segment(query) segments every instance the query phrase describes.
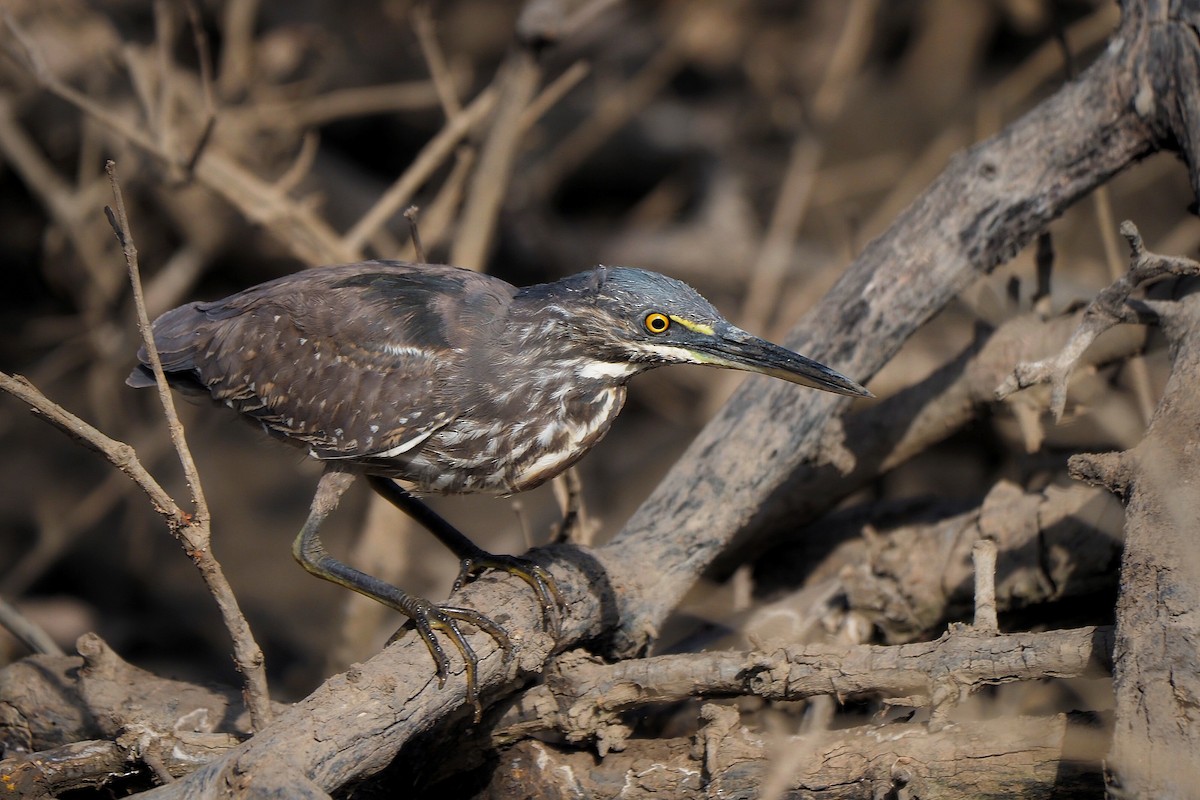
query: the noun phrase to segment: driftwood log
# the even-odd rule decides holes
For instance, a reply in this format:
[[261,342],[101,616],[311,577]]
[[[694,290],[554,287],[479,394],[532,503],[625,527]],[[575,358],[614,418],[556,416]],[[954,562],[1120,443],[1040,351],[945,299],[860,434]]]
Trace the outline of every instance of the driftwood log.
[[[642,658],[688,589],[725,554],[755,552],[778,531],[815,518],[912,450],[900,430],[874,431],[897,421],[881,412],[843,421],[844,403],[752,379],[737,392],[615,540],[595,550],[563,544],[535,553],[557,580],[566,602],[558,640],[543,632],[541,611],[523,583],[490,575],[464,588],[454,599],[503,623],[519,649],[506,664],[489,635],[473,634],[486,719],[471,727],[459,672],[439,689],[422,643],[410,635],[329,681],[249,737],[227,694],[139,680],[95,638],[80,641],[81,658],[44,656],[7,668],[0,678],[0,787],[35,797],[99,782],[97,777],[145,763],[164,784],[144,796],[158,798],[276,797],[321,798],[369,778],[436,740],[488,747],[505,746],[512,757],[487,792],[497,798],[533,790],[536,795],[654,793],[683,797],[774,792],[804,796],[1091,796],[1098,787],[1095,754],[1105,743],[1094,722],[1061,716],[996,722],[954,720],[958,697],[982,686],[1039,677],[1092,675],[1112,663],[1117,695],[1107,785],[1130,796],[1186,796],[1199,782],[1191,756],[1200,744],[1196,651],[1200,580],[1191,474],[1200,416],[1188,391],[1196,376],[1196,300],[1190,297],[1148,302],[1127,320],[1160,322],[1172,346],[1173,376],[1145,442],[1125,454],[1076,459],[1076,473],[1115,492],[1128,509],[1115,634],[1103,629],[1001,634],[992,629],[956,630],[939,642],[886,647]],[[1120,25],[1095,63],[999,134],[967,150],[859,256],[819,306],[792,331],[786,343],[859,379],[877,372],[909,336],[977,278],[1012,256],[1074,202],[1151,152],[1175,150],[1186,162],[1194,193],[1200,194],[1199,5],[1195,0],[1125,0]],[[874,720],[852,731],[813,733],[772,742],[744,731],[733,708],[705,705],[696,736],[631,743],[618,713],[645,703],[715,696],[806,697],[816,695],[883,697],[891,707],[926,709],[929,719],[898,728]],[[947,397],[963,419],[984,402],[971,353],[953,369],[924,384],[925,398]],[[528,104],[538,77],[534,57],[556,37],[525,34],[510,59],[510,90]],[[305,253],[347,252],[324,222],[301,226]],[[522,737],[535,730],[610,751],[597,769],[593,753]],[[193,165],[202,179],[220,182],[226,157],[208,153]],[[614,664],[583,666],[573,649],[584,643]],[[127,709],[139,684],[146,707],[135,721]],[[1046,355],[1014,347],[1008,367]],[[1006,534],[988,528],[986,503],[973,524],[999,541]],[[1061,342],[1076,322],[1047,322]],[[1038,541],[1044,529],[1030,521],[1019,533]],[[912,403],[903,419],[912,422],[929,403]],[[31,693],[38,686],[60,689],[58,700]],[[45,707],[53,706],[62,724],[45,725]],[[1041,503],[1014,490],[1014,505]],[[522,691],[549,670],[546,683]],[[555,668],[553,655],[571,650]]]

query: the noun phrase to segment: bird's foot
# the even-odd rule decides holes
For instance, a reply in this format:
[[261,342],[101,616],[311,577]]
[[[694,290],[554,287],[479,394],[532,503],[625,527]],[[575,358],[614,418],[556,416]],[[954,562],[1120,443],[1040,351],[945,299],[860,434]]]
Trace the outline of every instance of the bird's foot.
[[481,550],[477,553],[460,560],[460,570],[453,587],[454,592],[486,570],[500,570],[516,576],[527,583],[536,594],[542,609],[544,621],[556,639],[560,634],[564,602],[553,578],[545,568],[528,559],[516,556],[491,554]]
[[[439,688],[443,688],[450,668],[450,660],[434,632],[438,630],[452,642],[464,660],[466,684],[466,701],[474,708],[474,722],[480,722],[482,715],[482,707],[479,700],[477,679],[479,658],[460,630],[459,623],[464,622],[489,634],[501,648],[505,662],[511,657],[513,650],[512,642],[504,628],[479,612],[468,608],[446,605],[438,605],[424,599],[409,597],[405,608],[398,609],[409,616],[412,625],[426,645],[435,663]],[[407,625],[396,632],[388,641],[389,645],[407,630]]]

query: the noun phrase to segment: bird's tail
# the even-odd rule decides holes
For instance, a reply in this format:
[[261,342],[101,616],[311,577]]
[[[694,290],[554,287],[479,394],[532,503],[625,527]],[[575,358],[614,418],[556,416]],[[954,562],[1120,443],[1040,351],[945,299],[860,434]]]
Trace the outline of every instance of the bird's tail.
[[[200,381],[195,371],[195,357],[198,349],[206,344],[209,338],[209,318],[200,307],[201,303],[190,303],[165,312],[152,325],[153,336],[164,371],[173,385],[186,389],[188,384],[195,384]],[[145,346],[136,353],[140,363],[135,367],[126,380],[126,384],[135,388],[145,388],[155,386],[155,381]]]

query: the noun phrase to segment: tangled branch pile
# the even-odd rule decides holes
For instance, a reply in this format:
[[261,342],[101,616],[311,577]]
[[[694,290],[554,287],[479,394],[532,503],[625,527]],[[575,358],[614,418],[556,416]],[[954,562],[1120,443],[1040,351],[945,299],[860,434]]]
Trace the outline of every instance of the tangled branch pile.
[[[0,9],[0,242],[7,264],[0,332],[1,457],[0,619],[20,637],[0,642],[0,795],[203,797],[523,796],[1020,797],[1191,796],[1199,785],[1200,569],[1196,498],[1200,308],[1193,290],[1200,223],[1185,213],[1200,188],[1196,0],[941,2],[615,2],[611,0],[349,4],[13,0]],[[742,327],[776,338],[868,384],[881,400],[856,405],[711,373],[663,371],[633,384],[629,411],[560,495],[534,492],[509,516],[503,501],[449,500],[439,508],[494,549],[520,550],[561,526],[569,540],[537,551],[568,601],[557,641],[523,583],[490,576],[463,589],[454,602],[503,619],[520,652],[505,662],[487,634],[474,634],[486,713],[474,724],[458,672],[439,690],[422,643],[410,635],[381,650],[397,619],[306,576],[286,558],[316,477],[311,467],[203,405],[179,408],[200,480],[184,480],[156,402],[123,387],[140,338],[127,268],[140,262],[149,316],[191,298],[217,296],[307,265],[419,255],[531,284],[607,262],[642,265],[692,282]],[[443,597],[456,565],[421,538],[398,546],[400,521],[361,496],[330,527],[349,560],[422,595]],[[107,465],[25,413],[29,408],[109,458]]]

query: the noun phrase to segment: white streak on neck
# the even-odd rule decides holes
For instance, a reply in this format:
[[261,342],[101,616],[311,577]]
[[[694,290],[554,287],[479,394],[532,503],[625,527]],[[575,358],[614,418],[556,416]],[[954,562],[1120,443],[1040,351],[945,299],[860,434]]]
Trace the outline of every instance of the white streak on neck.
[[614,362],[590,361],[577,368],[576,374],[579,378],[594,379],[602,379],[623,378],[632,375],[637,369],[636,365],[626,362]]

